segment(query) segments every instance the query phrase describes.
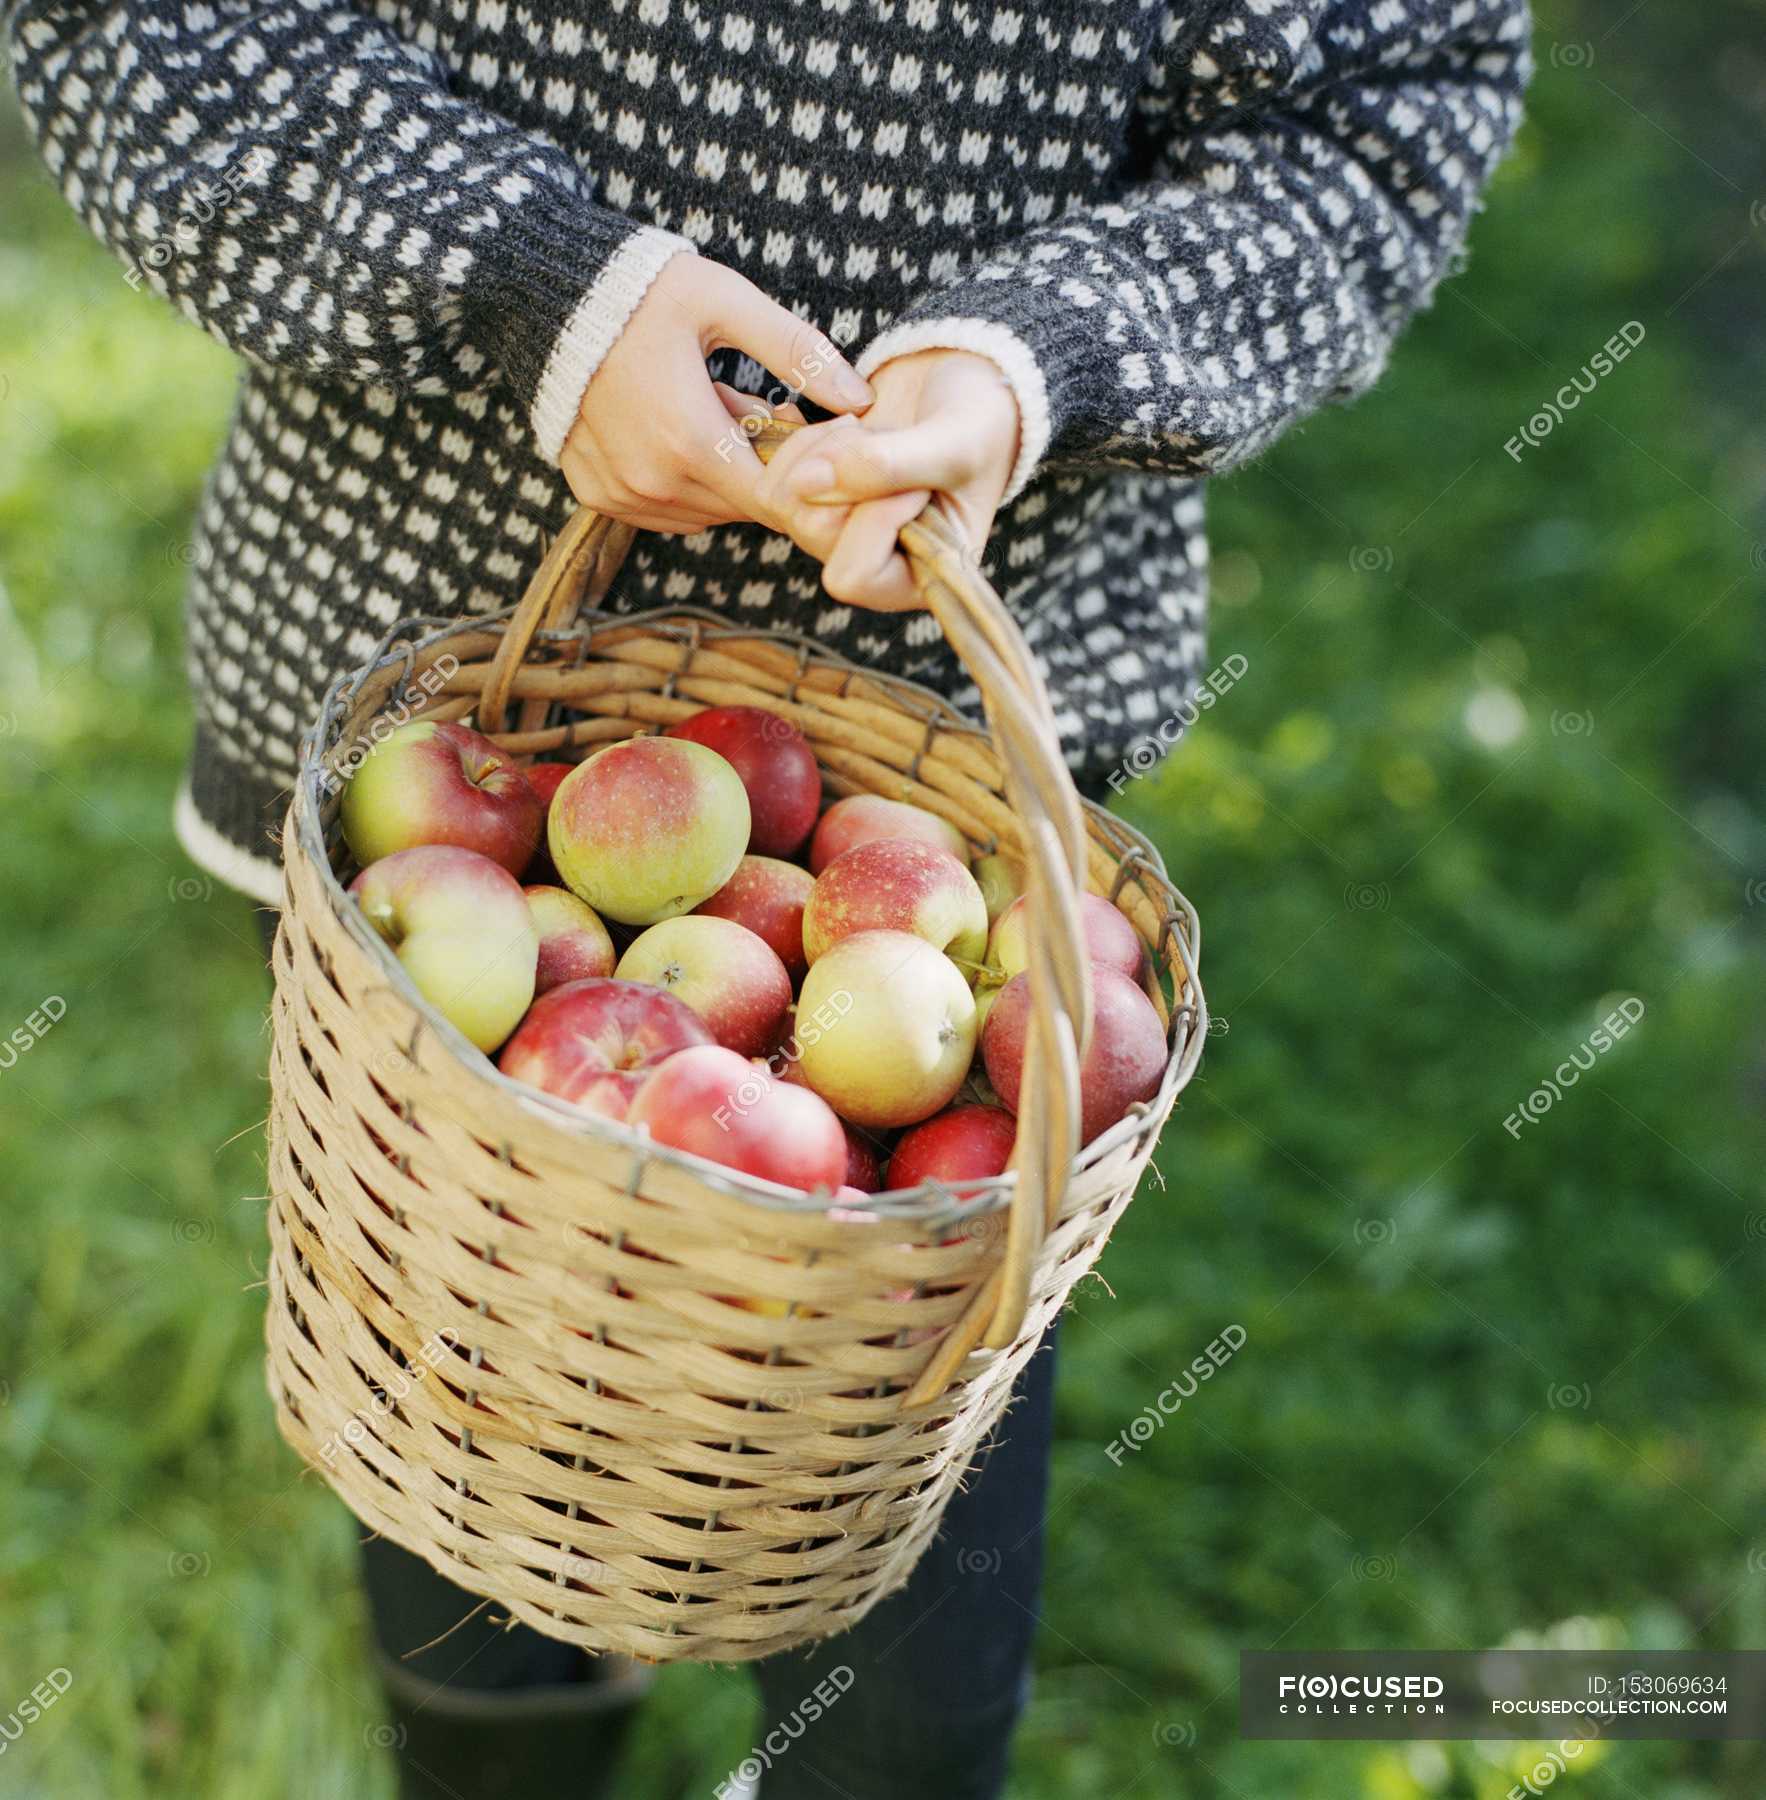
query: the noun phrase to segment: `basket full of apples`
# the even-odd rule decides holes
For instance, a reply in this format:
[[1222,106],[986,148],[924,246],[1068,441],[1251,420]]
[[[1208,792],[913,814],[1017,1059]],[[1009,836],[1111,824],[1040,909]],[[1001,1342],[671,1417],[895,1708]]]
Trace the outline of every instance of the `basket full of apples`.
[[274,956],[268,1374],[282,1433],[365,1523],[542,1633],[655,1661],[758,1658],[842,1629],[907,1577],[1025,1362],[1128,1203],[1206,1034],[1195,916],[1143,837],[1074,794],[1041,681],[1016,627],[937,501],[901,535],[923,598],[983,695],[985,727],[910,682],[858,668],[805,639],[682,610],[619,617],[598,611],[633,534],[585,512],[564,528],[517,606],[487,619],[407,621],[367,665],[334,683],[310,740],[284,833],[285,903]]

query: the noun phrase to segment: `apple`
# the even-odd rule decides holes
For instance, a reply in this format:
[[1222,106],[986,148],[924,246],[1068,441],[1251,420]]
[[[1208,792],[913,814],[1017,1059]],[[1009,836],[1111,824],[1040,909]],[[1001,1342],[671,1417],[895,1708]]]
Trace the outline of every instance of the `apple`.
[[530,885],[524,889],[539,941],[535,994],[543,994],[568,981],[613,975],[616,957],[611,937],[597,914],[573,894],[556,886]]
[[838,941],[857,932],[882,929],[912,932],[959,961],[978,964],[987,945],[986,909],[980,890],[964,865],[943,849],[907,839],[876,839],[856,845],[829,862],[817,878],[803,917],[804,952],[812,965]]
[[[1165,1033],[1155,1007],[1136,983],[1118,969],[1094,963],[1091,969],[1094,1000],[1093,1038],[1080,1070],[1081,1143],[1089,1143],[1125,1116],[1132,1105],[1150,1099],[1159,1087],[1167,1059]],[[1021,1080],[1024,1042],[1030,1014],[1029,976],[1021,973],[1006,983],[989,1013],[982,1048],[987,1073],[1004,1106],[1016,1114]]]
[[698,914],[663,921],[638,935],[620,958],[615,973],[622,980],[656,984],[687,1004],[702,1018],[718,1043],[749,1057],[763,1055],[775,1042],[792,999],[791,980],[777,954],[755,933],[731,920]]
[[737,705],[708,708],[666,729],[667,737],[700,743],[721,755],[733,766],[747,793],[752,814],[751,847],[758,855],[788,858],[800,849],[815,824],[822,793],[821,773],[813,752],[801,731],[785,718],[759,707]]
[[546,821],[552,799],[558,787],[577,765],[573,763],[550,761],[529,764],[524,768],[530,784],[538,795],[542,806],[542,821],[538,844],[525,872],[527,883],[559,886],[559,878],[552,861],[547,840]]
[[946,850],[967,867],[970,859],[967,842],[954,825],[923,808],[867,793],[838,799],[823,815],[814,832],[808,857],[810,870],[818,875],[837,856],[859,844],[877,839],[906,838]]
[[922,937],[901,930],[866,930],[842,939],[813,963],[803,982],[797,1012],[802,1074],[812,1088],[848,1120],[862,1127],[884,1128],[920,1122],[944,1106],[964,1080],[975,1049],[975,1003],[967,982],[949,958]]
[[871,1144],[851,1125],[843,1121],[848,1151],[846,1186],[866,1194],[877,1192],[882,1186],[882,1174],[878,1156]]
[[803,913],[816,879],[800,866],[768,856],[745,855],[727,883],[695,909],[698,914],[728,919],[748,928],[770,946],[793,977],[800,976],[808,965],[803,946]]
[[984,897],[990,927],[1007,907],[1025,890],[1024,867],[1019,859],[1002,852],[993,852],[975,861],[973,872]]
[[525,772],[531,785],[540,798],[544,808],[548,810],[559,786],[578,765],[570,762],[546,761],[527,765]]
[[498,1058],[501,1072],[606,1118],[624,1120],[634,1094],[662,1062],[680,1051],[713,1043],[708,1027],[681,1000],[648,985],[598,977],[569,982],[538,998]]
[[349,891],[374,929],[389,944],[422,996],[479,1049],[490,1051],[512,1032],[533,999],[539,939],[522,889],[507,869],[483,854],[456,846],[430,845],[395,851],[374,861],[357,876]]
[[644,736],[604,747],[582,762],[558,787],[548,817],[548,842],[554,863],[565,885],[602,915],[624,924],[645,926],[687,913],[727,883],[747,848],[751,820],[747,796],[735,769],[717,753],[697,743]]
[[[1080,895],[1080,924],[1088,961],[1115,969],[1138,984],[1145,962],[1141,938],[1125,915],[1103,897],[1090,893]],[[1026,899],[1020,897],[1008,906],[993,927],[987,951],[987,963],[1005,980],[1026,970],[1028,962]]]
[[913,1188],[933,1179],[952,1187],[998,1176],[1006,1170],[1017,1130],[1015,1118],[1002,1108],[980,1105],[957,1105],[935,1116],[903,1136],[888,1166],[887,1185],[890,1189]]
[[353,855],[362,867],[402,850],[423,845],[449,845],[483,854],[516,876],[525,870],[539,841],[544,809],[524,770],[486,737],[458,723],[415,720],[393,731],[368,754],[344,790],[341,806],[343,833]]
[[847,1147],[842,1125],[829,1106],[812,1092],[780,1082],[733,1050],[714,1044],[683,1050],[665,1060],[646,1080],[631,1104],[629,1123],[647,1129],[656,1142],[794,1189],[835,1193],[845,1182]]

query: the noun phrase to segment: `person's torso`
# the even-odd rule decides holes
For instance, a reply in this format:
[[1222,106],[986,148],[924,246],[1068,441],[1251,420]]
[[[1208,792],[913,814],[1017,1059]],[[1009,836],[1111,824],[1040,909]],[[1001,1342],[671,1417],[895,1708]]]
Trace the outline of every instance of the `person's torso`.
[[771,0],[739,9],[705,0],[628,0],[586,5],[518,5],[499,0],[407,0],[380,10],[392,28],[443,63],[453,91],[559,143],[581,167],[598,202],[646,223],[678,232],[786,302],[808,310],[843,346],[864,342],[909,299],[951,277],[976,252],[1120,190],[1134,175],[1136,114],[1171,8],[1144,0],[1047,0],[1034,8],[974,0]]

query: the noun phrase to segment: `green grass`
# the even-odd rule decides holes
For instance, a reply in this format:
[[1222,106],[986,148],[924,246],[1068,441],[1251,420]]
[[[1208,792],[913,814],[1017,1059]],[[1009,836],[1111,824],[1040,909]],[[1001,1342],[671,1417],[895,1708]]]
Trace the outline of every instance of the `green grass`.
[[[1141,1198],[1065,1330],[1047,1628],[1013,1798],[1499,1800],[1525,1767],[1523,1747],[1254,1745],[1236,1738],[1236,1660],[1241,1647],[1474,1646],[1557,1631],[1630,1647],[1766,1643],[1760,1138],[1762,814],[1759,343],[1738,333],[1760,291],[1759,140],[1703,97],[1743,12],[1646,10],[1617,31],[1567,1],[1547,9],[1532,123],[1478,228],[1472,265],[1413,332],[1376,397],[1311,425],[1216,494],[1217,657],[1242,653],[1247,674],[1173,758],[1125,799],[1205,917],[1207,986],[1222,1025]],[[186,521],[230,400],[226,355],[124,284],[26,162],[0,159],[0,818],[5,819],[0,1039],[49,995],[67,1012],[0,1080],[0,1145],[11,1236],[0,1262],[0,1710],[59,1665],[71,1690],[5,1757],[8,1790],[64,1797],[390,1795],[374,1752],[347,1518],[276,1440],[261,1382],[263,985],[247,903],[210,887],[173,844],[167,811],[189,727],[177,619]],[[665,1674],[633,1759],[638,1800],[709,1790],[752,1741],[752,1700],[740,1673],[686,1669]],[[1588,1754],[1565,1787],[1586,1800],[1743,1800],[1766,1781],[1756,1746],[1626,1744]],[[1245,1350],[1118,1470],[1103,1448],[1224,1325],[1246,1328]],[[1635,317],[1646,340],[1543,444],[1512,461],[1503,443],[1609,334]],[[1645,1001],[1639,1027],[1518,1139],[1502,1123],[1621,996]],[[1592,68],[1549,50],[1590,41]]]

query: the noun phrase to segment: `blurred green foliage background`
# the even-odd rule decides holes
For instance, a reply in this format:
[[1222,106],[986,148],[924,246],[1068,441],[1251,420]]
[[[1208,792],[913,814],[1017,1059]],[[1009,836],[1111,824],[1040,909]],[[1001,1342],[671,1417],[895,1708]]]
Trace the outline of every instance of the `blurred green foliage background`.
[[[1417,326],[1375,397],[1313,423],[1215,495],[1216,656],[1244,655],[1247,674],[1172,759],[1126,794],[1208,925],[1204,971],[1221,1026],[1140,1199],[1065,1330],[1047,1620],[1013,1796],[1501,1800],[1535,1760],[1528,1746],[1248,1745],[1235,1732],[1241,1647],[1474,1647],[1512,1640],[1722,1648],[1766,1643],[1762,924],[1766,914],[1761,608],[1765,508],[1766,13],[1756,4],[1616,7],[1543,5],[1531,121],[1475,232],[1471,265]],[[388,1795],[352,1582],[351,1522],[276,1440],[260,1377],[265,983],[247,903],[212,886],[174,846],[168,811],[188,732],[178,625],[186,523],[230,400],[227,355],[121,279],[38,173],[7,110],[0,145],[0,1039],[51,995],[67,1015],[1,1075],[0,1707],[62,1664],[72,1690],[5,1755],[4,1790],[59,1799]],[[664,1675],[632,1760],[636,1800],[709,1791],[752,1742],[752,1698],[742,1674],[683,1668]],[[1634,1744],[1592,1749],[1560,1780],[1578,1800],[1739,1800],[1766,1790],[1759,1746]],[[1247,1347],[1118,1469],[1104,1447],[1228,1323]],[[1635,319],[1644,342],[1551,436],[1514,459],[1503,445],[1608,336]],[[1642,998],[1643,1022],[1543,1118],[1503,1124],[1617,1001]]]

